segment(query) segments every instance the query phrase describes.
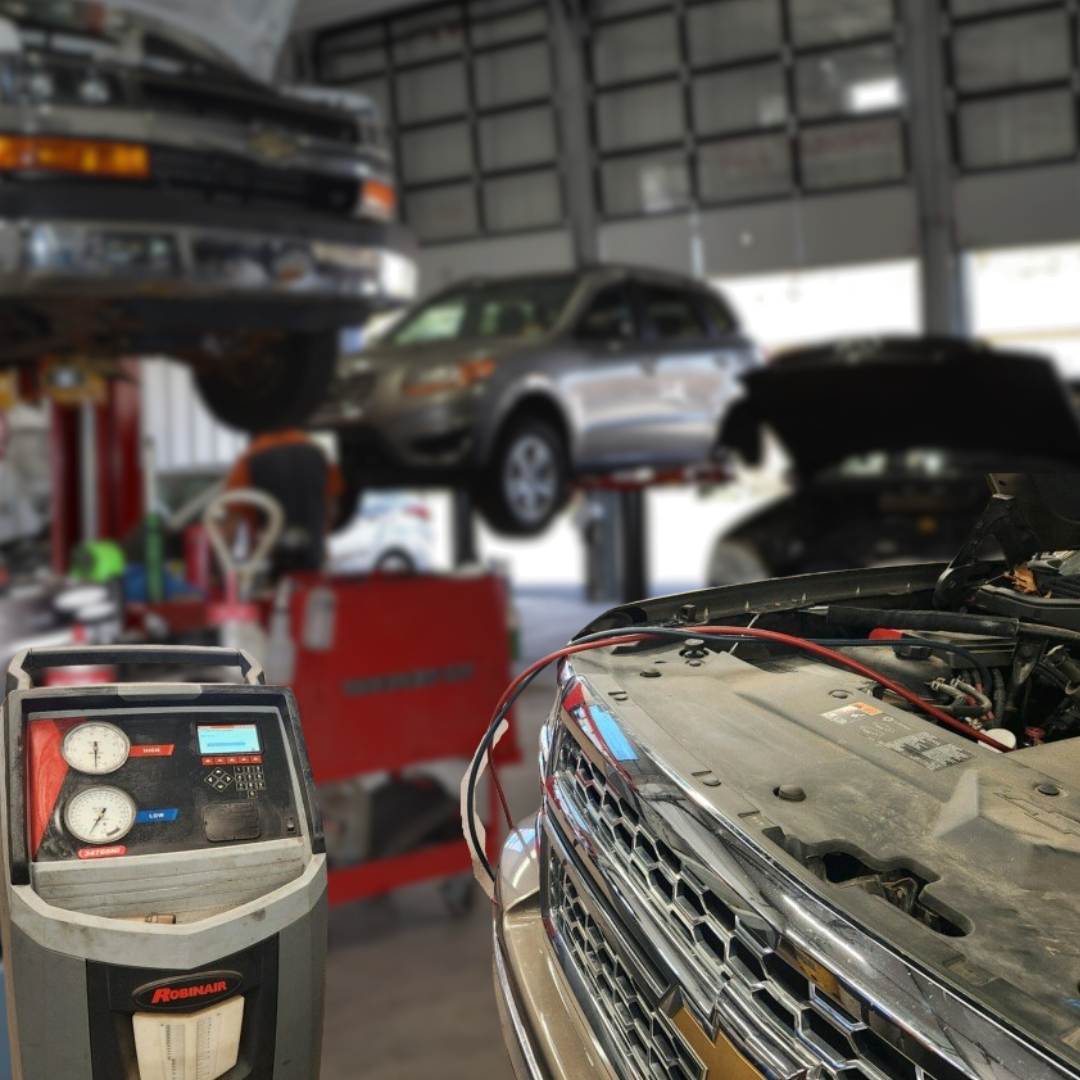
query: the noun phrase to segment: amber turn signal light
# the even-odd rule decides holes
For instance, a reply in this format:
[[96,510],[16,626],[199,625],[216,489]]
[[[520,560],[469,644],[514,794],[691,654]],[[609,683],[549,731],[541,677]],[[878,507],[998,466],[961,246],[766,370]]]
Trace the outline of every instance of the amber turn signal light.
[[151,176],[150,154],[147,147],[128,143],[55,137],[0,135],[0,171],[36,170],[86,176],[95,176],[144,180]]
[[361,211],[370,216],[386,220],[392,220],[396,212],[397,194],[394,187],[383,182],[368,180],[363,184]]

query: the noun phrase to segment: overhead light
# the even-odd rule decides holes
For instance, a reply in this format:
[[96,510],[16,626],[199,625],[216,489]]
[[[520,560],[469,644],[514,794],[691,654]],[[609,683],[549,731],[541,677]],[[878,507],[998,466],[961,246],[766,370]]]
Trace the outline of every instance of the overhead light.
[[853,83],[848,88],[848,101],[850,112],[868,112],[896,108],[902,104],[902,97],[900,80],[896,76]]
[[146,147],[128,143],[55,137],[0,135],[0,172],[33,170],[90,176],[103,176],[128,179],[148,179],[151,174],[150,154]]

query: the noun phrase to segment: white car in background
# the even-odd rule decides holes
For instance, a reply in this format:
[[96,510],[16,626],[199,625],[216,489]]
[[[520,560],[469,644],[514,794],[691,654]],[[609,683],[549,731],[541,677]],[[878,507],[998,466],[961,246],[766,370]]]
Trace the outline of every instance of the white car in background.
[[390,491],[365,493],[358,511],[352,520],[328,538],[327,567],[332,574],[377,572],[390,573],[413,573],[430,569],[432,565],[436,540],[429,507],[413,494]]

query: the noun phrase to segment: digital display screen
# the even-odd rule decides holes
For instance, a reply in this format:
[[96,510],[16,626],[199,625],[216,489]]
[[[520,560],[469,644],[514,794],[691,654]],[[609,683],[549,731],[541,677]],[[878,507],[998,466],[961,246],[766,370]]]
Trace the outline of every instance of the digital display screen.
[[261,752],[261,748],[257,726],[252,724],[202,726],[197,726],[199,750],[201,755],[221,755],[256,754]]

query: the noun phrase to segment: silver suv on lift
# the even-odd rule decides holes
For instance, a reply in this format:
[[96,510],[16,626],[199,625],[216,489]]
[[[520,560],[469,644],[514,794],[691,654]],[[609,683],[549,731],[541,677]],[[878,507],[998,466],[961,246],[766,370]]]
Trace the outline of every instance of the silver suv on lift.
[[448,288],[411,311],[363,353],[341,358],[337,382],[310,425],[337,431],[343,469],[354,484],[385,486],[431,483],[471,488],[489,525],[506,535],[539,534],[568,500],[571,477],[584,473],[650,466],[679,466],[705,462],[717,443],[722,419],[740,393],[740,376],[760,366],[762,356],[722,297],[704,283],[672,274],[617,266],[597,266],[579,271],[465,282]]
[[339,328],[362,324],[373,311],[412,299],[416,276],[412,239],[393,219],[397,191],[374,105],[360,95],[315,88],[274,89],[269,85],[298,0],[265,0],[240,19],[237,4],[151,0],[0,0],[0,366],[32,363],[43,355],[71,354],[95,363],[126,355],[162,353],[190,363],[207,406],[220,420],[247,431],[298,424],[318,405],[333,375]]

